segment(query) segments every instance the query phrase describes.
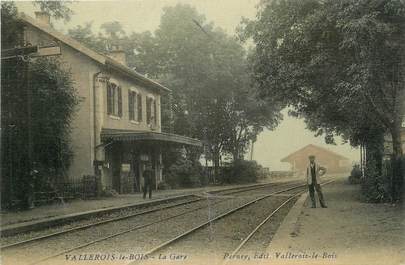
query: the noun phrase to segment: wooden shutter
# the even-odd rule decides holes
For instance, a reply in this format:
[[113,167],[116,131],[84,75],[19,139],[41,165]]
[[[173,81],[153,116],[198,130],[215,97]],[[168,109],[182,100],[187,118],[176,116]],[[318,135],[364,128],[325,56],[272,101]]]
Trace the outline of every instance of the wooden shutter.
[[133,95],[135,93],[129,90],[128,93],[128,106],[129,120],[134,120],[134,104]]
[[141,94],[137,94],[137,113],[138,117],[137,118],[139,122],[141,122],[143,118],[142,109],[142,96]]
[[153,110],[154,124],[157,125],[157,105],[156,100],[157,99],[153,100]]
[[118,116],[121,117],[122,117],[122,94],[121,87],[117,87],[118,93]]
[[108,82],[107,85],[107,114],[112,114],[112,99],[113,101],[111,90],[112,90],[111,87],[111,83]]
[[147,124],[150,124],[151,120],[151,98],[147,97],[146,104],[147,102],[146,107],[146,118]]

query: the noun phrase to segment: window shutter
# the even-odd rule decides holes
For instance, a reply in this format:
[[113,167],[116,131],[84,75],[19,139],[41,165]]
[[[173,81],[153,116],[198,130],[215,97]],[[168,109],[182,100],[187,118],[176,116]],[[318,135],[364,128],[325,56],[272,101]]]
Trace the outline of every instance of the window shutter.
[[118,116],[121,117],[122,117],[122,94],[121,87],[117,87],[118,91]]
[[133,103],[133,93],[132,91],[128,90],[128,106],[129,120],[133,120],[133,113],[134,115],[133,110],[134,112]]
[[143,118],[142,109],[142,96],[141,94],[137,94],[137,113],[138,117],[137,118],[139,122],[141,122]]
[[107,114],[112,114],[112,100],[111,85],[110,83],[107,83]]
[[151,98],[147,97],[146,102],[146,118],[147,124],[150,124],[151,120],[151,113],[152,109],[151,111],[152,106],[151,102]]
[[157,99],[153,100],[153,110],[154,124],[157,125],[157,105],[156,100]]

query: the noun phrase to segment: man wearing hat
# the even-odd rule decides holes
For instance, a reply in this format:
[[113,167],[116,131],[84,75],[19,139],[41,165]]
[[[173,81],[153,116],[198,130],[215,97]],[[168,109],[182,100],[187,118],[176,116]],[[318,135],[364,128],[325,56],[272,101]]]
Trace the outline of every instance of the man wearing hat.
[[153,182],[152,173],[152,167],[150,162],[149,162],[145,164],[145,169],[142,174],[144,179],[143,192],[143,196],[144,200],[146,198],[146,194],[149,193],[149,199],[153,198],[152,197],[152,180]]
[[325,168],[318,165],[315,161],[315,156],[310,154],[309,159],[310,163],[307,167],[307,182],[310,195],[312,203],[312,208],[316,208],[315,191],[316,190],[320,203],[321,207],[323,208],[327,208],[322,192],[320,184],[320,176],[324,175],[326,173],[326,169]]

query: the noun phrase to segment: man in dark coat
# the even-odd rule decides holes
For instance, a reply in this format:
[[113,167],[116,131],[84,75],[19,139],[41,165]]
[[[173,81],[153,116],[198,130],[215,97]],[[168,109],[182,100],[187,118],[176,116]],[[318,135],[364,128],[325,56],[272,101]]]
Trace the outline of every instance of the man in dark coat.
[[321,207],[323,208],[327,208],[322,192],[322,190],[320,184],[320,176],[324,175],[326,173],[326,169],[325,168],[318,165],[315,161],[315,157],[316,156],[312,155],[308,157],[310,162],[307,168],[307,182],[310,195],[312,203],[312,208],[316,208],[315,191],[316,190],[320,203]]
[[147,192],[149,192],[149,199],[153,198],[152,197],[152,191],[153,177],[153,173],[152,168],[150,163],[147,163],[145,169],[143,172],[144,183],[143,188],[143,197],[145,200]]

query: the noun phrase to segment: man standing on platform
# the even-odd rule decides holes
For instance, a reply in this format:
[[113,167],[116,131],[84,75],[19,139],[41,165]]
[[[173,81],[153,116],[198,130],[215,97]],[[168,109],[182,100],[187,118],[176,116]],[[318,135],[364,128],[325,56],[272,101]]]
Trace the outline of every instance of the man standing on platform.
[[320,203],[321,207],[323,208],[327,208],[322,192],[320,184],[320,176],[324,175],[326,173],[326,169],[318,165],[315,161],[315,156],[310,154],[309,159],[310,162],[307,168],[307,182],[310,195],[312,203],[312,208],[316,208],[315,191],[316,190]]
[[144,183],[143,188],[143,196],[144,200],[146,198],[146,194],[149,193],[149,199],[153,198],[152,197],[152,182],[153,180],[152,167],[149,161],[145,166],[145,170],[143,172]]

